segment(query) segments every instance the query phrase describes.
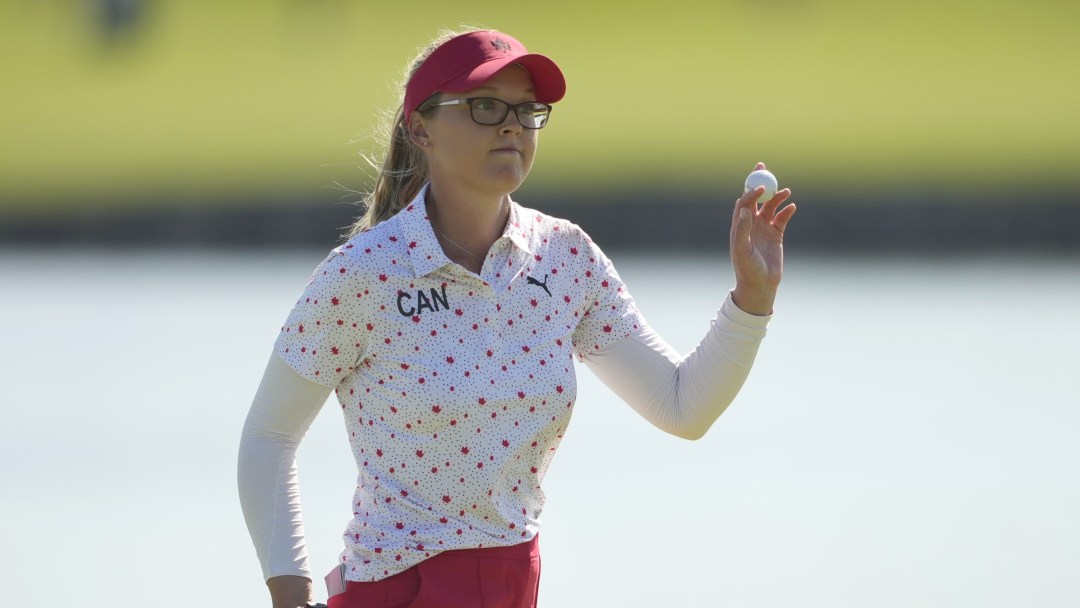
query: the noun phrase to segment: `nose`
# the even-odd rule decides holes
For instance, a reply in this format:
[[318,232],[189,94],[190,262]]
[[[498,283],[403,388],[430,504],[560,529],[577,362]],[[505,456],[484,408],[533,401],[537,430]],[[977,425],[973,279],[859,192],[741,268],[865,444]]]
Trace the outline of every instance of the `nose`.
[[511,108],[500,127],[500,132],[503,134],[509,134],[513,133],[518,134],[523,130],[522,126],[516,112]]

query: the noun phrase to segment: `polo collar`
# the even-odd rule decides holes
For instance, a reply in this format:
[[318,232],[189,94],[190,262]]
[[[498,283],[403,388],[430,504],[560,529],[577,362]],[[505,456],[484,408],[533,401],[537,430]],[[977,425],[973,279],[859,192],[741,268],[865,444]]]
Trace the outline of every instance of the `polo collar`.
[[531,254],[530,243],[535,226],[527,222],[523,216],[522,209],[517,203],[511,200],[509,217],[503,232],[502,238],[508,238],[519,249],[526,254]]
[[[431,183],[427,183],[420,191],[397,215],[406,244],[411,265],[416,276],[424,276],[452,262],[447,258],[438,241],[426,210],[426,195]],[[532,254],[529,245],[534,228],[531,224],[523,221],[523,214],[519,205],[511,199],[509,217],[500,239],[507,239],[526,254]]]

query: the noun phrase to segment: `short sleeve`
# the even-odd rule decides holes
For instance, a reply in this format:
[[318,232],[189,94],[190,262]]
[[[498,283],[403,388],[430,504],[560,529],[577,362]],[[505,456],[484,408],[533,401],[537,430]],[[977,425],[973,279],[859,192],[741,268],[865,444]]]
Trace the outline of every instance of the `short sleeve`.
[[608,346],[637,331],[646,324],[627,288],[611,262],[594,242],[587,241],[587,246],[591,254],[586,279],[586,296],[591,299],[572,335],[575,354],[581,359]]
[[286,320],[275,343],[275,350],[298,374],[311,381],[334,388],[354,371],[366,348],[363,329],[366,325],[364,278],[347,255],[336,249],[315,269],[307,286]]

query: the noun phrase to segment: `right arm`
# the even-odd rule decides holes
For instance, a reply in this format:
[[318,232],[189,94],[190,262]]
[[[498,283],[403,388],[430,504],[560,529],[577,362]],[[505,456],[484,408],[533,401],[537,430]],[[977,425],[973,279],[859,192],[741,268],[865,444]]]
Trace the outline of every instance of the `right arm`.
[[253,401],[242,432],[238,460],[238,485],[242,510],[272,598],[274,608],[298,608],[311,600],[311,574],[308,564],[295,459],[297,447],[331,392],[330,388],[303,378],[275,352],[271,357]]

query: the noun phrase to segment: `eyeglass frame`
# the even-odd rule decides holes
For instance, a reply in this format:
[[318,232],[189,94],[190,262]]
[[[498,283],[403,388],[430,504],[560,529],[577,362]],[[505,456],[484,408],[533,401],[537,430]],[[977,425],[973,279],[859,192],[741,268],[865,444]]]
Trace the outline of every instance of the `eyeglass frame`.
[[[468,105],[470,112],[470,118],[477,124],[484,126],[496,126],[503,123],[512,109],[515,117],[522,128],[533,130],[543,129],[549,121],[553,108],[551,104],[535,101],[522,102],[515,105],[494,97],[480,96],[445,101],[421,106],[420,110],[428,109],[442,106],[459,105]],[[505,111],[498,121],[491,123],[481,123],[474,116],[472,102],[478,100],[489,100],[502,103],[505,107]],[[518,114],[518,108],[529,105],[536,106],[542,106],[546,108],[547,117],[539,127],[531,127],[524,124]]]

